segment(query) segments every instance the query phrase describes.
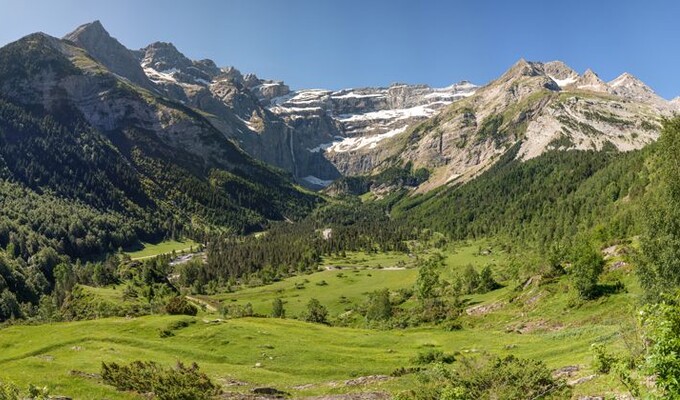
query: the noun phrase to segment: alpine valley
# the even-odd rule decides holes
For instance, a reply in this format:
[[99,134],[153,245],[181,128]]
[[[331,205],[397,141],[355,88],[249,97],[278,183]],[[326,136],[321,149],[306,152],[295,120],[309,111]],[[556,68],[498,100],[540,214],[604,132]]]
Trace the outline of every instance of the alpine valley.
[[627,71],[606,83],[590,68],[581,74],[560,61],[536,62],[521,59],[489,83],[453,79],[446,88],[397,82],[387,87],[332,89],[292,89],[282,81],[266,79],[206,60],[190,60],[171,43],[157,42],[136,50],[126,48],[97,21],[80,26],[62,38],[35,32],[0,49],[0,399],[218,399],[534,399],[675,398],[679,396],[680,302],[680,98],[668,101]]

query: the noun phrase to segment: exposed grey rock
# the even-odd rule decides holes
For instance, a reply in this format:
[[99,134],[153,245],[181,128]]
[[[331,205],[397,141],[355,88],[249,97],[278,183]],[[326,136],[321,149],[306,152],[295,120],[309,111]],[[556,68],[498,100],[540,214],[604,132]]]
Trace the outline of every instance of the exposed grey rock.
[[579,76],[577,72],[572,69],[564,63],[560,61],[551,61],[553,62],[548,62],[543,65],[544,72],[552,78],[556,78],[560,80],[567,80],[572,79],[576,80]]
[[150,89],[154,87],[145,74],[138,62],[137,58],[134,53],[127,49],[114,38],[110,36],[99,21],[94,22],[82,25],[72,32],[63,37],[65,39],[72,42],[87,51],[89,55],[102,64],[112,72],[125,78],[145,88]]
[[609,93],[611,89],[595,72],[588,68],[583,75],[578,78],[574,85],[576,88],[596,92]]

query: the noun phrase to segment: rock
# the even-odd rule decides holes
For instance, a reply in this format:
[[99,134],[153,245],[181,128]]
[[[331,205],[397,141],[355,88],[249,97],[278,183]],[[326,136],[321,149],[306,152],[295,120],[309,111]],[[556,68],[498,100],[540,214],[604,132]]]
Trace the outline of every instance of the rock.
[[368,392],[364,393],[356,393],[346,394],[330,395],[311,397],[306,397],[302,399],[306,400],[385,400],[393,398],[389,394],[380,392]]
[[276,398],[282,398],[288,395],[287,393],[277,389],[270,387],[259,387],[251,390],[252,393],[259,395],[273,396]]
[[479,316],[487,314],[495,311],[500,309],[505,306],[506,303],[502,301],[498,301],[491,304],[485,305],[479,305],[472,307],[466,309],[465,311],[467,315],[474,316]]
[[220,380],[223,386],[228,386],[226,387],[233,386],[244,386],[248,385],[248,382],[243,381],[231,378],[225,378]]
[[369,376],[365,376],[352,379],[344,382],[345,386],[356,386],[372,384],[378,382],[386,381],[392,379],[392,377],[384,375],[373,375]]
[[134,53],[125,47],[108,33],[99,21],[94,22],[82,25],[72,32],[63,37],[68,40],[87,51],[91,56],[104,65],[113,72],[128,79],[133,82],[147,89],[154,89],[152,84],[142,69]]
[[566,382],[570,386],[575,386],[592,380],[596,378],[598,376],[595,374],[591,374],[593,375],[590,375],[573,380]]
[[79,377],[91,379],[101,379],[101,375],[96,373],[90,373],[82,371],[76,370],[72,370],[68,372],[70,376],[74,376]]
[[580,367],[576,365],[572,365],[570,366],[566,366],[553,371],[552,375],[554,379],[565,378],[569,378],[573,377],[576,373],[580,371]]
[[625,267],[629,264],[623,261],[617,261],[610,265],[608,269],[611,271],[614,271]]

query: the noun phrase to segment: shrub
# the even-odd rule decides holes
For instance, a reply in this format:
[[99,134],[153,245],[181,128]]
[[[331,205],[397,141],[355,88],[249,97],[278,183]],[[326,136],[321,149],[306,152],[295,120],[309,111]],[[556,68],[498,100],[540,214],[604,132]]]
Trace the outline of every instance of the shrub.
[[574,250],[572,271],[572,279],[580,297],[583,299],[591,299],[597,296],[597,284],[599,277],[603,271],[604,263],[602,255],[598,249],[588,242],[584,242],[579,244]]
[[302,314],[302,320],[307,322],[320,323],[327,324],[327,317],[328,313],[326,307],[321,304],[317,299],[313,298],[308,302],[306,311]]
[[16,385],[10,382],[4,382],[0,381],[0,400],[47,400],[51,398],[47,387],[37,387],[31,384],[26,392],[22,392]]
[[283,301],[279,298],[275,298],[273,301],[272,308],[272,317],[277,318],[285,318],[285,310],[283,305]]
[[595,371],[599,373],[608,374],[611,369],[613,364],[617,361],[616,358],[607,352],[604,344],[600,343],[595,343],[591,345],[591,349],[593,353],[593,357],[592,366]]
[[476,290],[479,293],[486,293],[497,289],[501,286],[493,277],[493,273],[491,267],[487,265],[486,267],[482,269],[481,273],[479,275],[479,284]]
[[400,393],[397,398],[401,400],[478,399],[496,399],[513,400],[536,399],[561,399],[570,397],[570,390],[564,381],[553,378],[550,370],[540,361],[509,356],[502,358],[494,356],[482,356],[475,358],[464,358],[460,359],[456,369],[452,370],[440,363],[419,374],[419,382],[414,389]]
[[369,296],[366,313],[366,319],[369,321],[387,321],[392,317],[393,311],[389,296],[389,291],[386,289],[373,292]]
[[439,363],[450,364],[455,361],[455,357],[451,354],[446,354],[439,350],[431,349],[424,352],[420,352],[415,358],[413,362],[417,364],[428,364]]
[[120,365],[116,363],[102,363],[101,377],[104,382],[122,391],[133,391],[141,394],[152,393],[160,400],[205,400],[213,398],[221,393],[219,387],[211,382],[208,376],[199,371],[198,365],[194,363],[188,367],[178,362],[175,368],[165,368],[152,361],[135,361],[127,365]]
[[179,296],[173,298],[167,303],[166,308],[166,313],[173,315],[187,315],[194,316],[198,313],[198,308],[192,304],[187,301],[184,297]]
[[234,304],[220,307],[221,314],[225,319],[226,317],[237,318],[251,317],[255,316],[255,314],[251,303],[247,303],[244,305]]
[[160,329],[159,332],[159,337],[161,338],[165,338],[174,336],[174,334],[171,330],[165,329]]
[[656,377],[656,386],[663,391],[667,398],[680,398],[680,353],[680,306],[671,304],[662,303],[646,307],[641,315],[645,328],[645,341],[649,343],[647,358],[647,367]]

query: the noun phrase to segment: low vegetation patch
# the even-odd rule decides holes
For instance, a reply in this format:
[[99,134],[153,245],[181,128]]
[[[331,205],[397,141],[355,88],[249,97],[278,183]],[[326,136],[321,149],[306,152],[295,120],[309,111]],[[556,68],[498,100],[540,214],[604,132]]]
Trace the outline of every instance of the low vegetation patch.
[[179,362],[174,368],[165,368],[152,361],[135,361],[127,365],[120,365],[116,363],[102,363],[101,377],[104,382],[122,391],[132,391],[142,394],[152,394],[160,400],[202,400],[213,399],[221,393],[220,388],[211,381],[209,377],[200,371],[198,365],[194,363],[188,367]]
[[419,374],[419,383],[417,388],[399,394],[397,398],[401,400],[471,399],[505,399],[509,400],[542,399],[560,399],[569,398],[571,391],[564,381],[553,378],[551,371],[540,361],[518,358],[513,356],[501,357],[487,355],[474,358],[464,358],[459,361],[456,369],[450,369],[442,364],[437,364],[432,368]]

